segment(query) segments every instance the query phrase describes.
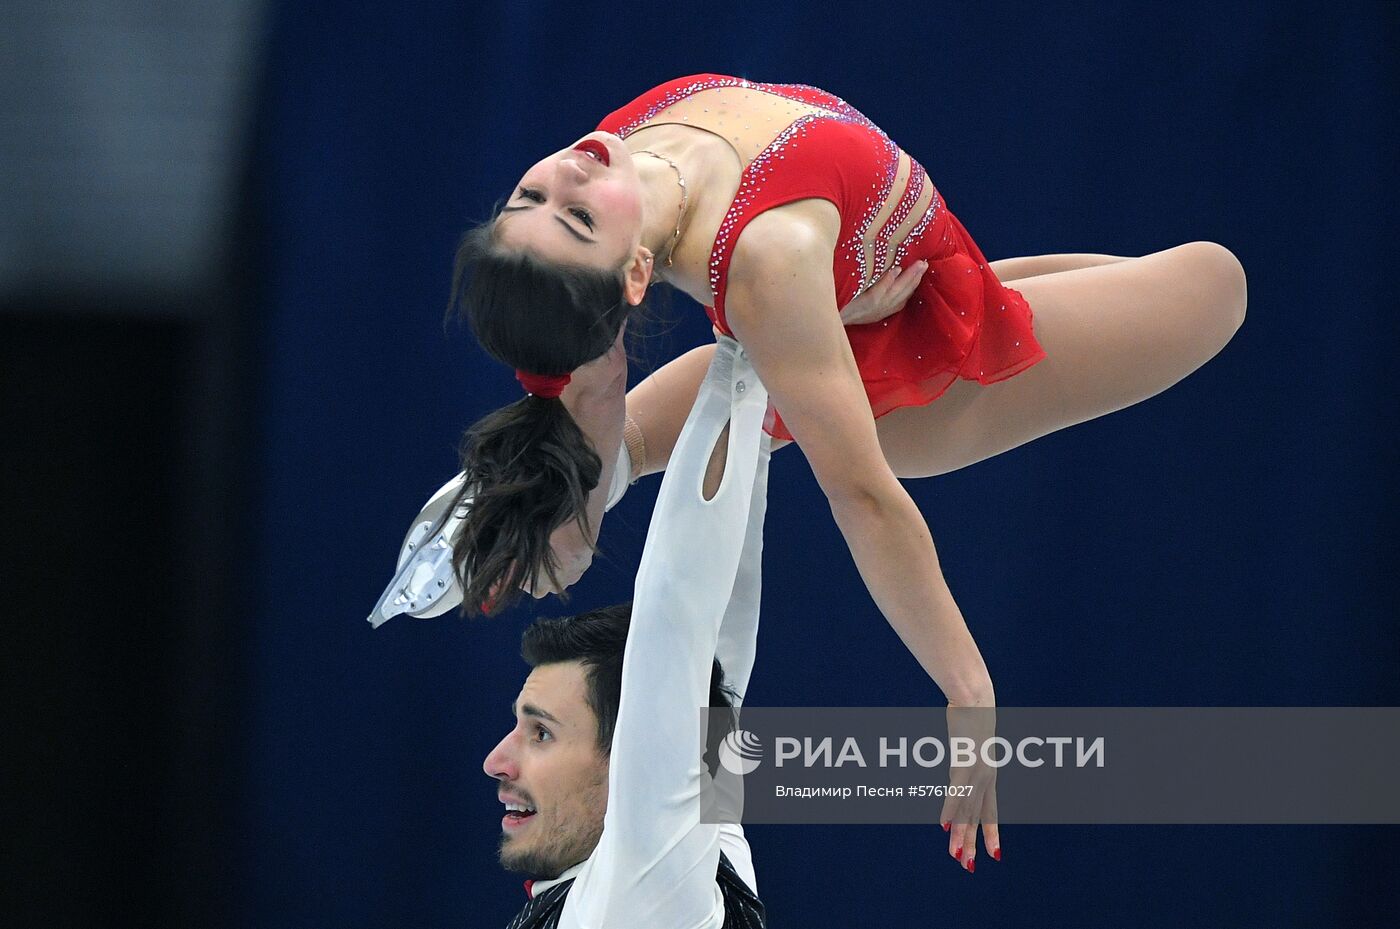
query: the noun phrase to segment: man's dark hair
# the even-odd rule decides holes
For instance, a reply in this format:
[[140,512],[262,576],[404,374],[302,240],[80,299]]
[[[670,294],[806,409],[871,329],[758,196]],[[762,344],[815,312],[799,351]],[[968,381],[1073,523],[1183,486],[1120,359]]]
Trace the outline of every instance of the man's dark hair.
[[[584,666],[587,700],[598,721],[597,745],[602,754],[609,755],[620,702],[624,650],[630,625],[632,604],[628,602],[586,612],[573,617],[538,620],[527,628],[522,638],[522,657],[532,667],[578,660]],[[734,693],[725,686],[723,668],[716,657],[713,661],[710,683],[709,707],[732,709]],[[707,741],[714,743],[726,733],[710,732]]]

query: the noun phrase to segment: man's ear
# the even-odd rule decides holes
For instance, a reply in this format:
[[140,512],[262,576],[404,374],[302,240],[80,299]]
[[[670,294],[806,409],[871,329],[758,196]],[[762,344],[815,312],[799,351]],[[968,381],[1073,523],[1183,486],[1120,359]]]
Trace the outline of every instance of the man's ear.
[[654,257],[648,249],[639,246],[631,262],[624,273],[624,298],[629,305],[636,306],[641,303],[652,280],[654,269]]

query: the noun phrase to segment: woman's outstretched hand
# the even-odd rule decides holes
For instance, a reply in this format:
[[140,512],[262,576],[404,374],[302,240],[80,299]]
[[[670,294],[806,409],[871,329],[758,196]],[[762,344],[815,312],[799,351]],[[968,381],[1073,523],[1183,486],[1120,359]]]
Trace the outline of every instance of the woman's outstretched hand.
[[558,594],[579,581],[591,564],[594,552],[584,541],[573,526],[565,526],[555,532],[552,538],[552,549],[557,562],[556,578],[558,583],[552,583],[547,575],[536,578],[535,583],[523,583],[521,588],[536,599],[541,599],[550,594]]
[[905,268],[895,265],[886,270],[871,286],[839,311],[843,326],[862,325],[880,321],[902,309],[929,267],[927,261],[920,260]]
[[948,853],[968,872],[975,872],[978,827],[981,827],[984,847],[993,859],[1001,861],[1001,846],[997,821],[996,788],[996,770],[983,759],[981,748],[995,733],[995,707],[950,706],[947,712],[950,761],[953,757],[955,739],[968,739],[975,748],[975,763],[969,766],[950,765],[950,783],[959,789],[951,792],[944,802],[939,821],[949,835]]
[[626,326],[624,322],[610,348],[602,355],[576,368],[571,374],[571,382],[562,396],[566,406],[572,408],[572,402],[580,397],[584,400],[592,400],[598,395],[621,390],[625,393],[627,372],[627,359],[624,341]]

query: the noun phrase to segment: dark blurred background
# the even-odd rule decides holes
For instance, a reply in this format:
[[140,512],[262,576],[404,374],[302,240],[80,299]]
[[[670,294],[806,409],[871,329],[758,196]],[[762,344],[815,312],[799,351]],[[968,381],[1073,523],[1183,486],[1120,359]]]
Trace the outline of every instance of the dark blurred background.
[[[657,482],[640,483],[604,525],[605,555],[565,606],[551,601],[493,621],[397,619],[375,632],[363,620],[391,573],[404,530],[427,496],[457,470],[454,448],[464,426],[519,393],[512,376],[441,322],[454,244],[534,160],[591,130],[600,117],[660,81],[701,70],[819,86],[846,97],[917,157],[989,257],[1079,251],[1137,255],[1200,238],[1230,246],[1249,272],[1250,318],[1222,355],[1165,395],[946,477],[910,484],[1005,705],[1393,705],[1400,701],[1396,565],[1396,235],[1400,17],[1394,2],[1101,4],[649,5],[12,0],[0,5],[0,527],[4,924],[68,926],[503,926],[525,898],[494,860],[499,808],[480,761],[510,725],[508,706],[524,676],[517,636],[534,611],[556,615],[627,598]],[[1394,924],[1396,827],[1006,827],[1004,859],[967,876],[948,861],[938,827],[751,827],[750,833],[771,925],[1373,926]],[[765,615],[750,705],[925,705],[941,699],[873,607],[800,454],[775,459],[767,531]],[[678,296],[637,346],[635,377],[709,336],[701,310]]]

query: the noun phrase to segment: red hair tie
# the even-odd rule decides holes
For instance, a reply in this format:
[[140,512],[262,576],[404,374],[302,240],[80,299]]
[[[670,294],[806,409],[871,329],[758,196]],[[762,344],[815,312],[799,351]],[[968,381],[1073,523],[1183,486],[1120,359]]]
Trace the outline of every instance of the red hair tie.
[[517,379],[528,393],[543,398],[556,398],[560,396],[564,389],[571,381],[571,375],[567,373],[562,375],[539,375],[517,369],[515,373]]

